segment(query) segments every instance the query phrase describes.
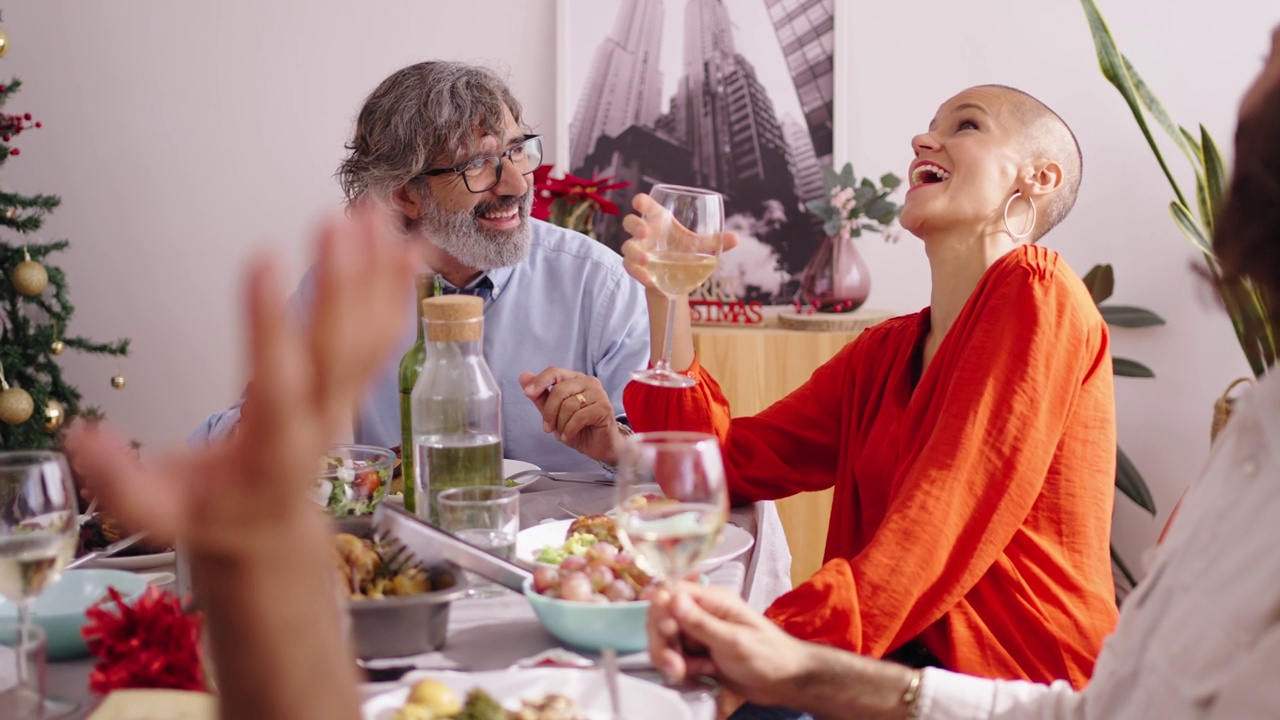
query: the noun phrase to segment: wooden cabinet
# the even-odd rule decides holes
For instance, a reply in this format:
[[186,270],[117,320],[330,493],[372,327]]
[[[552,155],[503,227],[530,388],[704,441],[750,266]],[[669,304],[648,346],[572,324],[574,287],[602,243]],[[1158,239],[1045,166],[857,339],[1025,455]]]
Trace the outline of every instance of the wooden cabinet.
[[[694,326],[694,344],[700,362],[721,385],[735,417],[755,414],[801,385],[817,368],[858,335],[861,330],[889,317],[886,312],[859,310],[854,313],[859,318],[848,330],[823,331],[783,329],[771,323],[765,326]],[[803,493],[777,502],[793,558],[792,569],[793,584],[807,579],[821,566],[832,501],[832,490],[815,493]]]

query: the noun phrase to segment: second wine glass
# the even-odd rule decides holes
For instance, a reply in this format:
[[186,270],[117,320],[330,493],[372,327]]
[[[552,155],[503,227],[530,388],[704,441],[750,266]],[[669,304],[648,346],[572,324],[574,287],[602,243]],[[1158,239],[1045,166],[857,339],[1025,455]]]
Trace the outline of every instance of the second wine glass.
[[648,193],[655,205],[644,217],[649,231],[643,241],[648,258],[646,267],[653,279],[654,286],[668,298],[668,316],[661,357],[651,368],[633,373],[633,378],[644,383],[666,387],[692,387],[696,381],[686,375],[675,372],[670,366],[671,348],[677,301],[690,293],[708,279],[717,266],[723,242],[724,208],[723,197],[715,191],[674,185],[658,184]]
[[714,435],[689,432],[655,432],[632,435],[622,445],[617,484],[617,523],[619,539],[658,580],[679,580],[696,572],[701,561],[719,541],[728,513],[728,492],[719,442]]

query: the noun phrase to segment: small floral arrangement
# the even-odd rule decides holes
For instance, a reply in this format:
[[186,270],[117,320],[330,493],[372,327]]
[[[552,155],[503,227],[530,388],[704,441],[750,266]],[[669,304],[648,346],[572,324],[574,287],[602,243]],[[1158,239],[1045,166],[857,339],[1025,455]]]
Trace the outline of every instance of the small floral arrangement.
[[533,217],[594,237],[594,222],[597,211],[616,216],[620,214],[618,206],[603,196],[608,191],[629,187],[629,182],[613,182],[613,177],[593,177],[586,180],[569,173],[558,179],[550,176],[552,165],[543,165],[534,170],[534,205],[531,213]]
[[113,586],[103,602],[86,610],[88,621],[81,631],[90,652],[99,659],[90,675],[90,690],[103,696],[114,690],[132,688],[155,688],[200,691],[207,689],[200,649],[200,615],[185,612],[180,598],[152,587],[132,602],[127,602]]
[[826,169],[824,183],[827,199],[813,200],[806,203],[807,209],[824,221],[823,230],[826,235],[844,240],[860,236],[863,231],[880,232],[890,241],[896,239],[896,234],[891,231],[890,226],[902,211],[902,206],[888,197],[901,185],[901,180],[891,172],[882,175],[878,185],[869,178],[856,179],[851,163],[847,163],[839,173],[830,168]]

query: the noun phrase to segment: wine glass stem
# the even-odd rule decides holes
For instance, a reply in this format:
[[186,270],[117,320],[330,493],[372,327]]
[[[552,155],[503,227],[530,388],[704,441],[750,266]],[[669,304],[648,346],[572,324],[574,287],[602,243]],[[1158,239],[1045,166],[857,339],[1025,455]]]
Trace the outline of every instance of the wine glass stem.
[[15,645],[18,649],[17,656],[17,687],[27,687],[30,683],[33,670],[29,665],[29,653],[26,649],[31,640],[31,623],[29,599],[23,599],[17,602],[18,634]]
[[663,350],[661,358],[658,363],[658,368],[667,371],[671,371],[670,364],[670,360],[672,349],[674,329],[676,318],[676,310],[677,300],[675,297],[668,295],[668,310],[666,327],[664,337]]

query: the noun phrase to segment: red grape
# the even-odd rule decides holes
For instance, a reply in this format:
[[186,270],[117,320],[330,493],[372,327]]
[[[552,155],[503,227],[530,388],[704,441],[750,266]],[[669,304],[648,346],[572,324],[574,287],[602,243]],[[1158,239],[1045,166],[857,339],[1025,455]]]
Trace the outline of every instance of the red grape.
[[586,573],[574,571],[562,575],[560,586],[560,595],[564,600],[581,601],[590,601],[594,593],[592,584]]
[[615,575],[612,569],[605,565],[597,565],[591,567],[587,573],[593,588],[596,592],[601,592],[615,580]]
[[557,586],[560,581],[560,572],[558,568],[549,566],[542,565],[537,567],[534,573],[533,586],[536,592],[540,593],[544,593],[550,588]]
[[636,599],[636,594],[630,583],[621,579],[614,579],[604,591],[604,595],[611,601],[616,602],[622,602],[631,601]]
[[563,560],[560,565],[561,572],[585,571],[587,567],[587,561],[583,556],[570,555]]

